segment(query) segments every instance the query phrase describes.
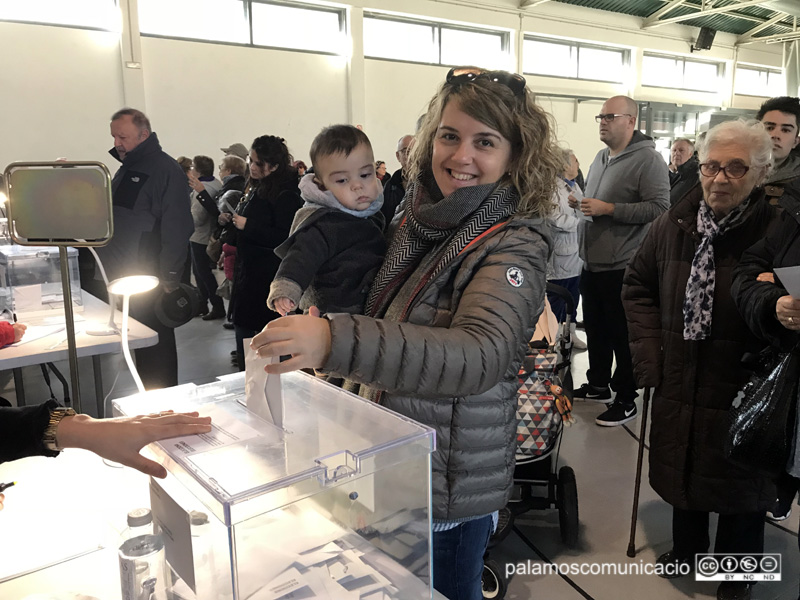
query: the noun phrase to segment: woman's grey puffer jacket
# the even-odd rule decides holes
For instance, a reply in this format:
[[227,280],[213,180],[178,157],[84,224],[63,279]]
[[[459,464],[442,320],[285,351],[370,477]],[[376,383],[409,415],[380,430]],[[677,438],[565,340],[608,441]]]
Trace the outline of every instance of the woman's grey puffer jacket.
[[380,404],[435,429],[437,446],[432,459],[433,519],[452,521],[488,514],[503,507],[508,499],[513,477],[516,427],[515,408],[520,363],[543,308],[550,243],[547,224],[543,220],[514,217],[469,245],[412,299],[406,322],[399,323],[353,315],[330,315],[332,342],[331,353],[323,369],[384,391]]

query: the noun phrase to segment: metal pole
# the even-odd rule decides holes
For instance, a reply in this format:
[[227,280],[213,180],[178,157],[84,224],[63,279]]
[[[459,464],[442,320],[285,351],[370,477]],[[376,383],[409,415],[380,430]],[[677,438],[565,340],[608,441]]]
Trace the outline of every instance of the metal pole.
[[642,409],[642,415],[639,439],[638,457],[634,493],[633,507],[631,521],[631,527],[629,543],[627,551],[627,556],[632,558],[636,556],[635,540],[635,536],[638,513],[639,497],[643,460],[643,456],[650,399],[650,387],[644,389],[644,395]]
[[63,297],[64,295],[64,310],[67,335],[69,360],[71,382],[72,386],[72,395],[75,411],[81,414],[81,399],[78,370],[77,355],[77,348],[76,344],[70,281],[67,248],[68,247],[59,245],[59,250]]

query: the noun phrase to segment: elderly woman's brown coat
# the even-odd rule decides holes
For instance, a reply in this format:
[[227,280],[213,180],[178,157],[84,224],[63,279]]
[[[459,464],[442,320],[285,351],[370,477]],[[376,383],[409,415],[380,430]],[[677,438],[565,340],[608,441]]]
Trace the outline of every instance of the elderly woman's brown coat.
[[753,193],[743,222],[714,242],[716,277],[710,338],[702,341],[683,340],[683,302],[692,260],[700,239],[695,223],[703,192],[699,184],[680,202],[656,221],[626,271],[622,295],[627,317],[635,373],[638,385],[656,388],[653,400],[650,442],[650,484],[667,503],[681,509],[734,514],[766,510],[775,503],[774,484],[768,479],[731,463],[724,455],[723,449],[728,427],[728,412],[735,395],[748,377],[739,364],[744,352],[756,350],[761,346],[738,313],[731,296],[732,273],[743,251],[763,237],[775,219],[775,210],[764,199],[763,192],[758,187]]

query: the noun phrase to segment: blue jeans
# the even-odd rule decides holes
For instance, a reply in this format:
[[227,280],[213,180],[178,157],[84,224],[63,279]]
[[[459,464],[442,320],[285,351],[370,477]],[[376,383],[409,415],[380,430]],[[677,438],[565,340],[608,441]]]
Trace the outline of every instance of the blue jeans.
[[493,524],[491,515],[466,522],[450,530],[433,533],[433,572],[434,588],[450,600],[482,600],[481,578],[483,569],[483,557],[486,551]]

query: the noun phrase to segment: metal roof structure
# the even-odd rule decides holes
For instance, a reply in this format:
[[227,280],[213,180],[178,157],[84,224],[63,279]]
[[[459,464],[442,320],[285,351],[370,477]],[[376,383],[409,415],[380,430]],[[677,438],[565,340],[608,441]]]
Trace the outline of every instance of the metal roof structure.
[[774,43],[800,39],[800,0],[520,0],[520,8],[531,8],[549,1],[642,17],[642,29],[647,30],[671,23],[677,23],[698,27],[706,27],[738,36],[737,45],[741,45],[759,42]]

